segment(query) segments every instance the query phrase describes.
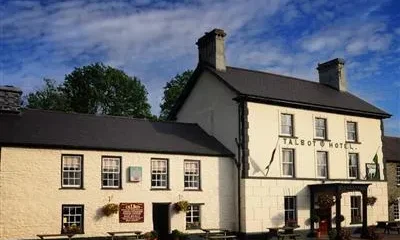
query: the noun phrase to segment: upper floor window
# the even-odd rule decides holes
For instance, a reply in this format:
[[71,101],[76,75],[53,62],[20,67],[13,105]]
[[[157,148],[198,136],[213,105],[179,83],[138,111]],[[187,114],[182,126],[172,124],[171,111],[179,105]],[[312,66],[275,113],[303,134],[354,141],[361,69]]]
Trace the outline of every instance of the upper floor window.
[[358,140],[357,128],[357,124],[356,122],[352,122],[348,121],[347,124],[347,139],[348,141],[357,142]]
[[351,223],[355,224],[360,223],[361,223],[361,197],[359,196],[351,196]]
[[81,155],[62,155],[62,187],[69,188],[82,188],[83,186],[83,177],[82,170],[83,160],[83,156]]
[[121,158],[119,157],[113,157],[105,156],[103,157],[102,158],[102,187],[105,188],[120,188],[121,186]]
[[400,185],[400,164],[396,164],[396,181],[397,185]]
[[358,178],[359,172],[358,168],[359,164],[359,158],[357,153],[349,153],[349,177],[352,178]]
[[285,225],[289,225],[295,223],[297,223],[297,211],[296,196],[284,196],[284,211]]
[[293,136],[293,115],[291,114],[281,114],[281,133],[282,135]]
[[84,217],[84,206],[82,205],[62,205],[62,228],[61,232],[64,233],[75,231],[78,233],[83,233],[84,221],[83,223]]
[[326,139],[327,137],[327,132],[326,119],[322,118],[315,118],[315,128],[316,138]]
[[324,151],[318,151],[317,154],[317,177],[323,178],[327,178],[328,176],[328,153]]
[[168,187],[168,160],[166,159],[152,159],[151,162],[151,187],[157,189],[167,189]]
[[200,161],[186,160],[184,162],[184,188],[187,189],[199,190],[200,188]]
[[186,213],[186,229],[200,229],[201,225],[200,210],[200,205],[198,204],[190,204]]
[[294,149],[283,149],[282,152],[282,166],[283,176],[290,177],[294,177]]

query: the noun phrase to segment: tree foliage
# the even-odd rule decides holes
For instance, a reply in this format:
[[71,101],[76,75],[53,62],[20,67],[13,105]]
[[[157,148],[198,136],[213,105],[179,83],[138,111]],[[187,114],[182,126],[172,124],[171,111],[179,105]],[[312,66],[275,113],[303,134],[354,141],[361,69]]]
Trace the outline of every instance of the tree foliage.
[[57,87],[54,82],[45,80],[45,84],[44,88],[28,95],[28,107],[33,108],[56,110],[71,111],[81,113],[123,116],[131,116],[141,118],[154,118],[151,114],[145,87],[138,78],[129,76],[122,71],[99,63],[93,64],[74,69],[71,73],[65,76],[65,81]]
[[167,118],[171,111],[174,105],[178,98],[181,94],[184,88],[191,77],[193,73],[193,71],[191,70],[187,70],[182,73],[177,75],[168,82],[167,83],[164,88],[164,95],[162,99],[162,101],[160,105],[161,110],[160,115],[160,119],[164,120],[167,119]]

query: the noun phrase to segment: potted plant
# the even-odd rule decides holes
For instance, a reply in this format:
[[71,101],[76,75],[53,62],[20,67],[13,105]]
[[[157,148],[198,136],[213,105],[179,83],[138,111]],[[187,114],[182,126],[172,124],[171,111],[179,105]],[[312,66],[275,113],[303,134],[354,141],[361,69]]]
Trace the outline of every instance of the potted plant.
[[185,238],[185,234],[182,232],[176,229],[174,229],[171,233],[173,240],[181,240]]
[[176,212],[181,212],[179,211],[187,212],[188,210],[189,205],[188,201],[179,201],[174,204],[174,208]]
[[376,197],[372,196],[368,197],[367,198],[367,204],[368,206],[372,206],[376,203],[377,199]]
[[155,231],[152,231],[144,233],[143,237],[145,238],[143,239],[150,240],[157,240],[158,236],[158,233]]
[[118,212],[119,208],[117,204],[111,203],[109,203],[107,204],[102,207],[102,211],[105,216],[111,216],[112,214],[116,214]]
[[328,208],[332,207],[335,203],[333,196],[329,194],[322,194],[318,196],[317,201],[317,205],[321,208]]
[[68,234],[76,234],[81,232],[81,228],[75,224],[71,224],[70,226],[63,227],[63,233]]

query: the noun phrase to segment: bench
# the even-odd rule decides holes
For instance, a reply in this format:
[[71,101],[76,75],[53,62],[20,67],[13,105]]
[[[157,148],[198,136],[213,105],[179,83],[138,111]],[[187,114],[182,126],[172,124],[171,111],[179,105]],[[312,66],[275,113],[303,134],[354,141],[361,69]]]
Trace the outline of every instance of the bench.
[[217,240],[221,239],[225,240],[230,239],[235,239],[238,237],[234,235],[212,235],[207,238],[209,239],[219,239]]
[[117,232],[107,232],[111,237],[112,240],[114,240],[114,237],[118,237],[115,235],[129,236],[133,236],[134,238],[139,240],[139,236],[141,233],[141,231],[119,231]]
[[66,233],[64,234],[37,234],[37,236],[41,239],[49,238],[58,237],[68,237],[68,239],[70,239],[76,234],[74,233]]
[[295,240],[299,238],[300,238],[300,234],[290,233],[292,234],[284,233],[278,233],[278,240],[281,240],[279,239],[284,240],[286,238],[291,239],[295,239]]
[[400,226],[388,226],[388,231],[389,235],[391,230],[392,231],[393,229],[393,231],[397,231],[398,234],[400,234]]

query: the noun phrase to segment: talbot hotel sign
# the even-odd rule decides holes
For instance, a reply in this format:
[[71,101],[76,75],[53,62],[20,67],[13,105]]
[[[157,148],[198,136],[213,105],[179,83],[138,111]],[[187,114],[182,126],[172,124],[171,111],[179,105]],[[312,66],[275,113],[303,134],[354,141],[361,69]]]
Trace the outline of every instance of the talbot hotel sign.
[[302,146],[307,146],[311,147],[312,146],[314,147],[319,145],[320,146],[324,148],[328,148],[345,149],[355,150],[356,148],[353,147],[351,143],[344,142],[333,142],[325,140],[310,140],[291,138],[287,138],[283,137],[283,142],[285,145]]
[[144,203],[120,203],[119,208],[119,222],[122,223],[127,223],[144,222]]

